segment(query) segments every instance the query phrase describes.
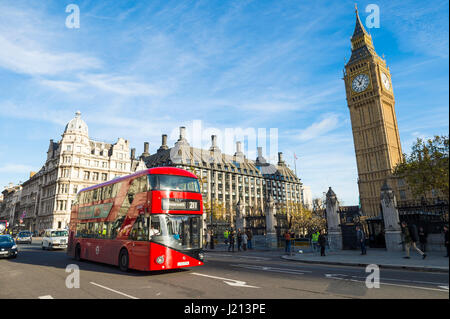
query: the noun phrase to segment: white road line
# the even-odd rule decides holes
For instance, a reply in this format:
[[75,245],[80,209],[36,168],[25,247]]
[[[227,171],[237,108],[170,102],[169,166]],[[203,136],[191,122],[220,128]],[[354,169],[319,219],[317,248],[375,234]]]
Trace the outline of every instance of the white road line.
[[216,254],[216,253],[209,255],[206,251],[206,256],[210,258],[213,257],[233,257],[239,259],[248,259],[265,260],[271,260],[271,258],[254,256],[237,255],[223,254]]
[[102,288],[116,293],[127,297],[131,299],[139,299],[139,298],[129,295],[113,289],[101,285],[93,282],[89,282],[92,284]]
[[231,286],[241,287],[254,288],[259,288],[261,287],[251,286],[246,284],[246,282],[233,279],[231,279],[220,277],[208,275],[197,273],[190,273],[193,275],[201,276],[210,278],[222,280],[225,283]]
[[298,269],[278,268],[274,267],[262,266],[252,265],[236,264],[232,264],[231,266],[249,269],[256,270],[284,273],[291,274],[296,274],[300,275],[305,273],[306,272],[310,273],[313,271],[309,271]]
[[[401,287],[405,288],[409,288],[427,290],[435,291],[444,292],[448,293],[448,290],[442,289],[432,288],[417,286],[405,285],[380,282],[380,285],[385,285]],[[326,274],[326,277],[331,279],[349,281],[363,283],[365,283],[365,281],[355,280],[357,279],[349,279],[345,278],[333,277],[339,274]],[[356,278],[356,276],[352,276],[350,277]],[[342,276],[346,276],[348,275],[344,275]]]
[[50,295],[46,295],[44,296],[40,296],[37,298],[42,299],[55,299]]

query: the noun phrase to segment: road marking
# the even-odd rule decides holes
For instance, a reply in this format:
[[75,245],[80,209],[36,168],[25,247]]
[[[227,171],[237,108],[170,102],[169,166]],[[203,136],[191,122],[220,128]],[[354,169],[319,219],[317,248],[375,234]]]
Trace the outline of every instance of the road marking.
[[260,270],[264,271],[275,272],[291,274],[301,275],[305,273],[306,272],[311,273],[312,271],[297,269],[280,268],[264,266],[252,265],[236,264],[232,264],[231,266],[249,269],[256,270]]
[[234,257],[238,259],[248,259],[265,260],[271,260],[271,258],[254,256],[235,255],[225,254],[217,254],[215,253],[210,255],[206,252],[207,257],[212,257],[216,256],[221,257]]
[[93,282],[89,282],[92,284],[102,288],[116,293],[127,297],[131,299],[139,299],[139,298],[129,295],[113,289],[101,285]]
[[[444,292],[448,292],[448,287],[446,290],[445,287],[439,286],[437,286],[445,289],[430,288],[426,287],[424,287],[407,285],[397,284],[390,283],[380,282],[380,285],[385,285],[401,287],[405,288],[409,288],[427,290],[437,291]],[[328,278],[338,280],[350,281],[354,282],[365,283],[365,281],[358,280],[354,279],[350,279],[337,277],[335,276],[346,276],[354,278],[363,278],[361,277],[351,276],[347,275],[337,274],[326,274],[325,276]]]
[[439,288],[443,288],[444,289],[449,290],[449,286],[438,286]]
[[40,299],[55,299],[50,295],[46,295],[44,296],[37,297]]
[[192,273],[190,274],[195,275],[202,276],[215,279],[223,280],[223,282],[231,286],[239,287],[256,288],[261,288],[255,286],[247,285],[246,282],[237,280],[219,277],[208,275],[197,273]]

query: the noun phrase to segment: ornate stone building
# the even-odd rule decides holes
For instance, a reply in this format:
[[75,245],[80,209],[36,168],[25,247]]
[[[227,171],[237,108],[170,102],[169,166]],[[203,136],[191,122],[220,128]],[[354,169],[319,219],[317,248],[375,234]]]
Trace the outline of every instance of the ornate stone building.
[[46,162],[40,171],[23,184],[23,194],[21,202],[21,214],[15,218],[25,217],[23,220],[26,224],[26,229],[41,231],[48,228],[64,228],[68,226],[70,215],[71,206],[78,192],[83,188],[97,184],[146,168],[144,162],[135,159],[135,149],[130,150],[129,142],[122,138],[118,138],[117,143],[111,144],[89,139],[87,124],[81,118],[81,113],[77,112],[74,118],[68,122],[62,135],[62,139],[57,142],[50,140]]
[[371,35],[365,30],[356,9],[356,23],[351,42],[352,52],[351,57],[345,66],[344,77],[348,105],[350,113],[358,173],[358,183],[361,205],[363,214],[369,216],[378,216],[380,212],[380,191],[385,180],[389,180],[389,183],[396,193],[397,198],[404,199],[408,196],[406,186],[402,180],[392,180],[392,173],[395,167],[402,159],[402,152],[395,110],[395,102],[390,71],[384,59],[378,56],[373,45]]
[[262,214],[270,193],[278,205],[289,203],[301,203],[301,180],[287,167],[280,152],[278,165],[269,164],[262,156],[262,149],[258,147],[258,159],[250,160],[243,154],[241,141],[236,143],[236,153],[232,155],[222,153],[217,144],[215,134],[211,138],[211,147],[207,149],[199,149],[190,146],[185,136],[185,128],[180,126],[180,135],[178,140],[172,148],[167,147],[167,135],[162,135],[162,144],[155,154],[149,155],[147,142],[144,147],[144,152],[141,156],[148,168],[162,166],[174,166],[192,171],[200,180],[206,210],[213,206],[220,211],[219,216],[223,219],[232,221],[238,202],[242,210],[242,214],[248,216]]

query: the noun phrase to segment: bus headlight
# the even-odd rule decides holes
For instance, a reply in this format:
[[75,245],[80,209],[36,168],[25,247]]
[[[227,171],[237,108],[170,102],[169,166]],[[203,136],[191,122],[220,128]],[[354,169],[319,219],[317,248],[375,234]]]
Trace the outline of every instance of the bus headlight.
[[160,256],[156,258],[156,263],[159,264],[163,264],[165,260],[164,256]]

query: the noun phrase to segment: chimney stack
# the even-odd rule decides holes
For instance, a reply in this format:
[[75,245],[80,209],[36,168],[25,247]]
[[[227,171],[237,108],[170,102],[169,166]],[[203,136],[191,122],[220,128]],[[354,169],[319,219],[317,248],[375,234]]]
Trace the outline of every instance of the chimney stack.
[[183,125],[181,128],[180,126],[180,135],[179,140],[185,140],[185,135],[186,129]]
[[133,148],[131,150],[131,159],[134,160],[136,159],[136,155],[135,157],[136,153],[136,149],[134,148]]
[[167,142],[167,136],[168,135],[164,134],[162,136],[162,143],[159,149],[158,148],[158,152],[163,150],[167,150],[168,149]]
[[283,165],[284,163],[283,157],[283,153],[282,152],[278,152],[278,163],[279,165]]
[[144,151],[141,156],[147,157],[145,156],[150,156],[149,151],[149,142],[144,142]]

